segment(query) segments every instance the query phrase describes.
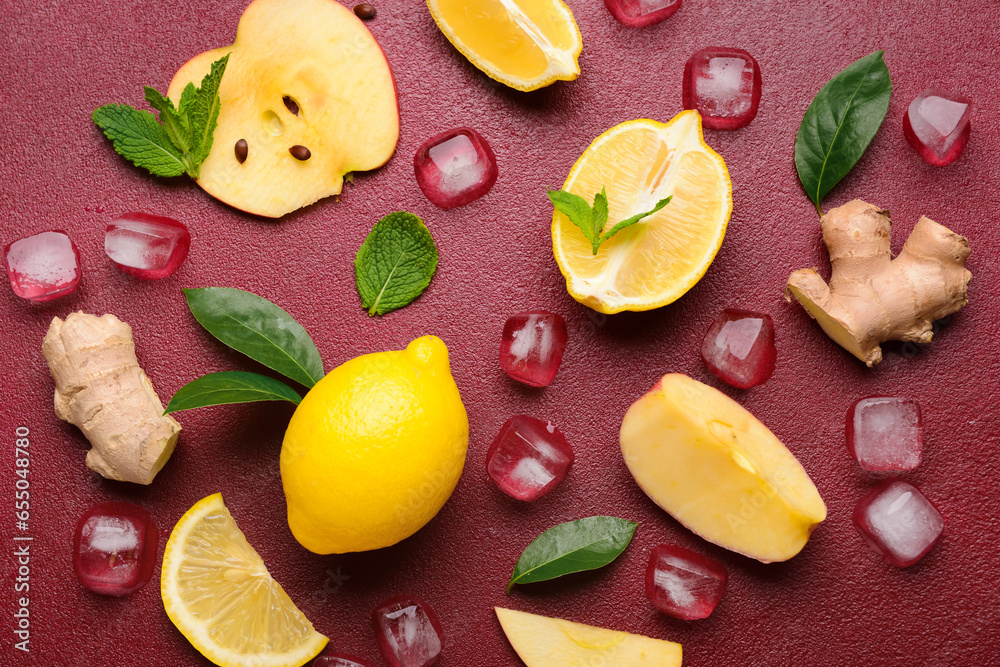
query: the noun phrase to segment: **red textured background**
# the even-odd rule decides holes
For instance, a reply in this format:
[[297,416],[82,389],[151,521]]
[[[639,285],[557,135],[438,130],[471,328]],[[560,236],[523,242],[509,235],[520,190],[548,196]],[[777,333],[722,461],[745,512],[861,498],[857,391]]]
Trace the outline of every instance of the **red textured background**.
[[[83,590],[71,572],[71,535],[77,519],[91,505],[111,498],[138,502],[153,514],[165,538],[180,515],[200,498],[218,491],[277,579],[334,647],[382,663],[367,618],[379,600],[402,592],[425,596],[440,616],[446,634],[445,667],[518,664],[491,611],[498,604],[683,642],[687,665],[1000,665],[1000,611],[996,602],[1000,426],[996,188],[999,173],[996,2],[807,2],[690,0],[665,24],[637,31],[616,24],[599,0],[570,0],[584,37],[581,78],[526,95],[489,81],[446,43],[420,0],[382,0],[370,28],[382,43],[397,78],[403,127],[397,153],[387,166],[348,185],[339,204],[329,199],[277,222],[250,217],[215,201],[186,179],[155,180],[118,157],[90,121],[91,110],[112,100],[142,106],[142,85],[165,89],[175,69],[199,51],[231,43],[245,0],[41,2],[4,4],[0,24],[6,72],[0,84],[0,242],[56,227],[68,230],[80,248],[85,276],[76,294],[45,305],[23,302],[2,286],[2,556],[0,560],[0,665],[207,665],[168,620],[155,581],[129,599],[110,599]],[[40,343],[50,318],[76,310],[115,313],[134,327],[140,361],[164,399],[203,372],[257,368],[207,335],[188,313],[179,288],[211,285],[238,286],[279,302],[311,331],[329,368],[361,353],[400,348],[417,335],[433,332],[445,340],[472,425],[467,469],[451,500],[428,526],[403,544],[376,553],[321,557],[301,549],[286,528],[277,454],[291,407],[266,404],[182,412],[182,443],[150,488],[106,481],[83,467],[87,444],[77,429],[56,420]],[[678,303],[649,313],[601,317],[569,299],[551,254],[546,186],[557,186],[593,137],[620,121],[646,116],[665,121],[680,110],[682,64],[695,50],[712,44],[745,48],[759,60],[765,84],[758,117],[746,130],[705,133],[732,171],[735,207],[726,241],[705,278]],[[729,305],[767,311],[776,322],[779,355],[776,374],[767,385],[744,392],[724,388],[782,438],[815,480],[830,513],[801,554],[786,564],[762,565],[701,541],[659,510],[633,483],[620,457],[616,434],[625,409],[666,371],[681,371],[717,386],[697,357],[701,336],[719,310]],[[890,343],[883,364],[871,371],[834,345],[800,309],[781,298],[790,271],[815,264],[828,271],[814,210],[798,184],[792,160],[795,130],[813,94],[839,68],[882,47],[895,84],[889,114],[866,156],[825,201],[828,208],[858,196],[892,211],[896,251],[922,213],[970,237],[971,303],[918,352]],[[855,501],[877,480],[851,461],[844,446],[844,415],[855,398],[877,392],[918,398],[927,421],[924,463],[910,478],[936,503],[947,521],[943,540],[918,566],[894,570],[864,547],[849,521]],[[425,217],[441,251],[440,268],[425,296],[401,311],[370,320],[360,306],[351,269],[354,253],[377,218],[401,208]],[[610,568],[504,594],[504,585],[520,551],[538,533],[556,523],[593,514],[613,514],[641,522],[631,548]],[[532,505],[502,496],[485,475],[484,454],[499,425],[515,412],[557,422],[575,448],[578,461],[561,488]],[[424,138],[456,125],[472,125],[492,143],[501,175],[488,197],[455,211],[439,211],[422,196],[412,175],[412,155]],[[687,624],[658,614],[642,595],[642,579],[649,550],[660,542],[682,543],[725,563],[730,585],[715,615]],[[186,264],[170,279],[147,283],[120,273],[103,254],[103,225],[128,209],[172,216],[188,224],[194,240]],[[571,336],[565,359],[553,386],[535,391],[514,384],[501,373],[495,355],[506,315],[538,306],[564,314]],[[974,99],[972,136],[961,160],[946,169],[926,166],[902,139],[902,115],[913,96],[936,84]],[[14,428],[31,428],[31,653],[12,648]]]

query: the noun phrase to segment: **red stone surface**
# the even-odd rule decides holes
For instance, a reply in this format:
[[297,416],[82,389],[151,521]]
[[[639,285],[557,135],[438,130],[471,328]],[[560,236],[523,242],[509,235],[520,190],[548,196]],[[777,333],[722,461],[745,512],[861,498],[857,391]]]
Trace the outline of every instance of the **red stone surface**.
[[[93,108],[110,101],[142,105],[142,85],[164,88],[189,56],[231,42],[246,0],[10,3],[0,14],[0,32],[7,66],[0,87],[0,231],[4,242],[59,225],[72,234],[81,251],[85,277],[76,293],[47,304],[29,304],[0,288],[3,321],[0,483],[3,549],[0,558],[0,665],[208,665],[169,622],[154,584],[121,601],[83,590],[72,575],[72,536],[79,514],[100,501],[127,500],[148,508],[165,537],[182,513],[203,497],[220,490],[240,527],[296,603],[339,650],[379,662],[369,614],[383,599],[403,593],[421,596],[436,609],[448,640],[441,666],[519,665],[492,612],[495,604],[682,642],[686,665],[983,665],[1000,663],[1000,608],[996,603],[996,536],[1000,529],[1000,337],[1000,262],[995,189],[1000,176],[1000,91],[992,78],[1000,10],[995,3],[856,3],[693,0],[659,26],[634,30],[618,24],[599,0],[571,0],[584,38],[581,79],[525,95],[494,84],[450,47],[419,0],[381,0],[370,28],[384,46],[399,85],[403,135],[388,166],[347,186],[340,202],[325,201],[277,222],[247,216],[212,199],[189,181],[154,179],[121,161],[89,119]],[[113,312],[134,327],[138,356],[164,400],[201,372],[260,368],[210,338],[187,312],[180,288],[233,285],[278,301],[311,331],[329,368],[361,353],[400,348],[422,333],[443,337],[472,423],[469,461],[454,495],[434,521],[406,542],[375,553],[320,557],[300,548],[287,528],[277,457],[291,406],[261,403],[180,413],[184,428],[176,454],[149,488],[110,482],[84,468],[85,439],[52,415],[52,384],[39,347],[50,319],[72,311]],[[726,159],[733,179],[735,210],[722,250],[702,281],[676,304],[648,313],[601,317],[570,299],[550,252],[548,187],[561,185],[570,167],[594,137],[618,122],[643,116],[665,121],[681,110],[681,78],[687,57],[711,44],[727,44],[753,52],[765,75],[759,115],[749,127],[733,132],[706,132],[707,141]],[[856,168],[825,200],[827,209],[859,196],[892,211],[896,252],[922,213],[971,238],[972,301],[918,351],[893,343],[880,367],[868,369],[828,339],[798,305],[784,303],[782,286],[791,270],[815,265],[828,272],[817,216],[795,177],[792,141],[811,97],[834,72],[883,47],[895,88],[885,124]],[[732,395],[783,439],[814,479],[830,511],[801,554],[784,564],[762,565],[702,541],[661,511],[635,486],[618,452],[617,430],[628,406],[667,371],[685,372]],[[843,416],[856,398],[875,394],[912,396],[922,403],[926,427],[923,464],[907,478],[935,499],[948,527],[940,545],[904,573],[873,557],[850,525],[853,506],[875,482],[845,452]],[[420,300],[383,318],[368,318],[354,288],[353,256],[376,220],[394,210],[409,210],[425,218],[442,254],[438,274]],[[542,414],[559,424],[577,452],[573,473],[554,493],[535,504],[519,503],[496,492],[485,472],[485,452],[501,424],[515,413]],[[503,594],[519,552],[553,524],[595,514],[617,515],[640,522],[633,544],[611,567]],[[427,136],[458,125],[474,125],[494,148],[502,175],[489,195],[455,211],[441,211],[426,200],[413,178],[412,155]],[[693,625],[665,617],[648,604],[641,586],[650,550],[663,541],[688,546],[722,563],[730,573],[725,602],[710,618]],[[779,358],[774,378],[761,387],[739,392],[712,378],[698,356],[703,333],[720,310],[737,305],[774,317]],[[133,209],[163,211],[187,223],[193,238],[191,254],[175,276],[151,283],[123,275],[103,254],[104,227],[117,215]],[[496,365],[497,334],[508,314],[538,307],[565,315],[571,339],[557,379],[544,391],[518,387]],[[902,116],[911,99],[930,86],[942,86],[975,100],[972,135],[961,159],[944,169],[927,166],[902,138]],[[13,649],[15,564],[11,535],[30,535],[30,655]],[[15,426],[31,428],[31,514],[27,532],[14,527]]]

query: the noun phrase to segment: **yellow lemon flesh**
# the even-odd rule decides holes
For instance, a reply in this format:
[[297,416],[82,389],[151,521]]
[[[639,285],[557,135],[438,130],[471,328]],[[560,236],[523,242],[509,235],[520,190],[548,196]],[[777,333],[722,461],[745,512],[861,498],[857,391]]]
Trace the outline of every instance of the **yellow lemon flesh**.
[[606,241],[594,257],[590,242],[568,217],[556,209],[552,222],[553,252],[572,298],[604,314],[654,309],[676,301],[702,278],[720,248],[732,210],[732,186],[724,160],[703,141],[700,115],[695,110],[683,111],[665,124],[650,120],[634,120],[613,127],[595,140],[574,165],[562,189],[580,195],[592,204],[595,195],[606,187],[609,204],[608,230],[615,223],[652,208],[660,200],[672,195],[672,201],[664,208]]
[[454,490],[462,471],[467,451],[469,426],[466,412],[451,374],[446,346],[438,337],[426,336],[415,340],[403,351],[384,352],[360,356],[337,367],[311,389],[296,410],[285,433],[280,459],[281,475],[287,503],[288,521],[293,535],[307,549],[322,554],[363,551],[390,546],[412,535],[436,515]]
[[216,493],[198,502],[183,516],[174,528],[166,545],[161,574],[161,595],[168,617],[199,652],[217,665],[232,667],[300,667],[317,655],[327,644],[327,638],[319,634],[268,572],[261,558],[249,544],[225,506],[221,494]]
[[560,0],[428,0],[428,8],[442,32],[467,59],[492,78],[518,90],[531,91],[548,85],[557,80],[574,80],[580,75],[578,58],[582,48],[582,37],[570,9]]

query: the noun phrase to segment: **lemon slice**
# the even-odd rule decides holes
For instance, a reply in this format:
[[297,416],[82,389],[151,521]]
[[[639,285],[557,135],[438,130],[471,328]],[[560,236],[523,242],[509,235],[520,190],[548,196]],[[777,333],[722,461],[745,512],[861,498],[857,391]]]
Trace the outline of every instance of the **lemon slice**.
[[217,493],[197,502],[177,523],[166,545],[161,576],[161,596],[168,616],[181,632],[201,654],[218,665],[237,667],[300,667],[317,655],[327,644],[327,638],[319,634],[268,572],[262,560],[245,538]]
[[591,245],[579,228],[558,210],[553,214],[552,231],[554,256],[567,283],[567,290],[574,299],[600,312],[610,314],[625,310],[640,311],[661,307],[678,299],[701,279],[721,246],[732,210],[732,186],[724,160],[703,141],[700,115],[694,110],[681,112],[666,124],[644,119],[621,123],[598,137],[575,163],[562,189],[580,195],[592,204],[594,195],[606,186],[610,210],[606,230],[615,223],[652,208],[661,199],[672,195],[672,201],[664,208],[606,241],[594,257]]
[[544,87],[558,80],[574,80],[580,75],[578,58],[582,48],[582,37],[570,9],[560,0],[426,0],[431,14],[444,34],[467,59],[492,78],[518,90],[529,91]]

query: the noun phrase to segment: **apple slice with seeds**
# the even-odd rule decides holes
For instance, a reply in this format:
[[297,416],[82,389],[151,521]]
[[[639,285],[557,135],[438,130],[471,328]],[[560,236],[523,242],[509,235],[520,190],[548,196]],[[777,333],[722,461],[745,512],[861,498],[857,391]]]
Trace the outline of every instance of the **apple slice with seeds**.
[[201,167],[198,183],[207,193],[236,208],[261,216],[278,217],[341,191],[345,174],[374,169],[386,163],[394,152],[399,134],[399,113],[394,79],[381,47],[357,15],[334,0],[254,0],[240,18],[234,45],[201,53],[182,66],[172,80],[167,95],[177,104],[188,82],[198,85],[216,59],[231,54],[219,93],[221,106],[211,152]]

